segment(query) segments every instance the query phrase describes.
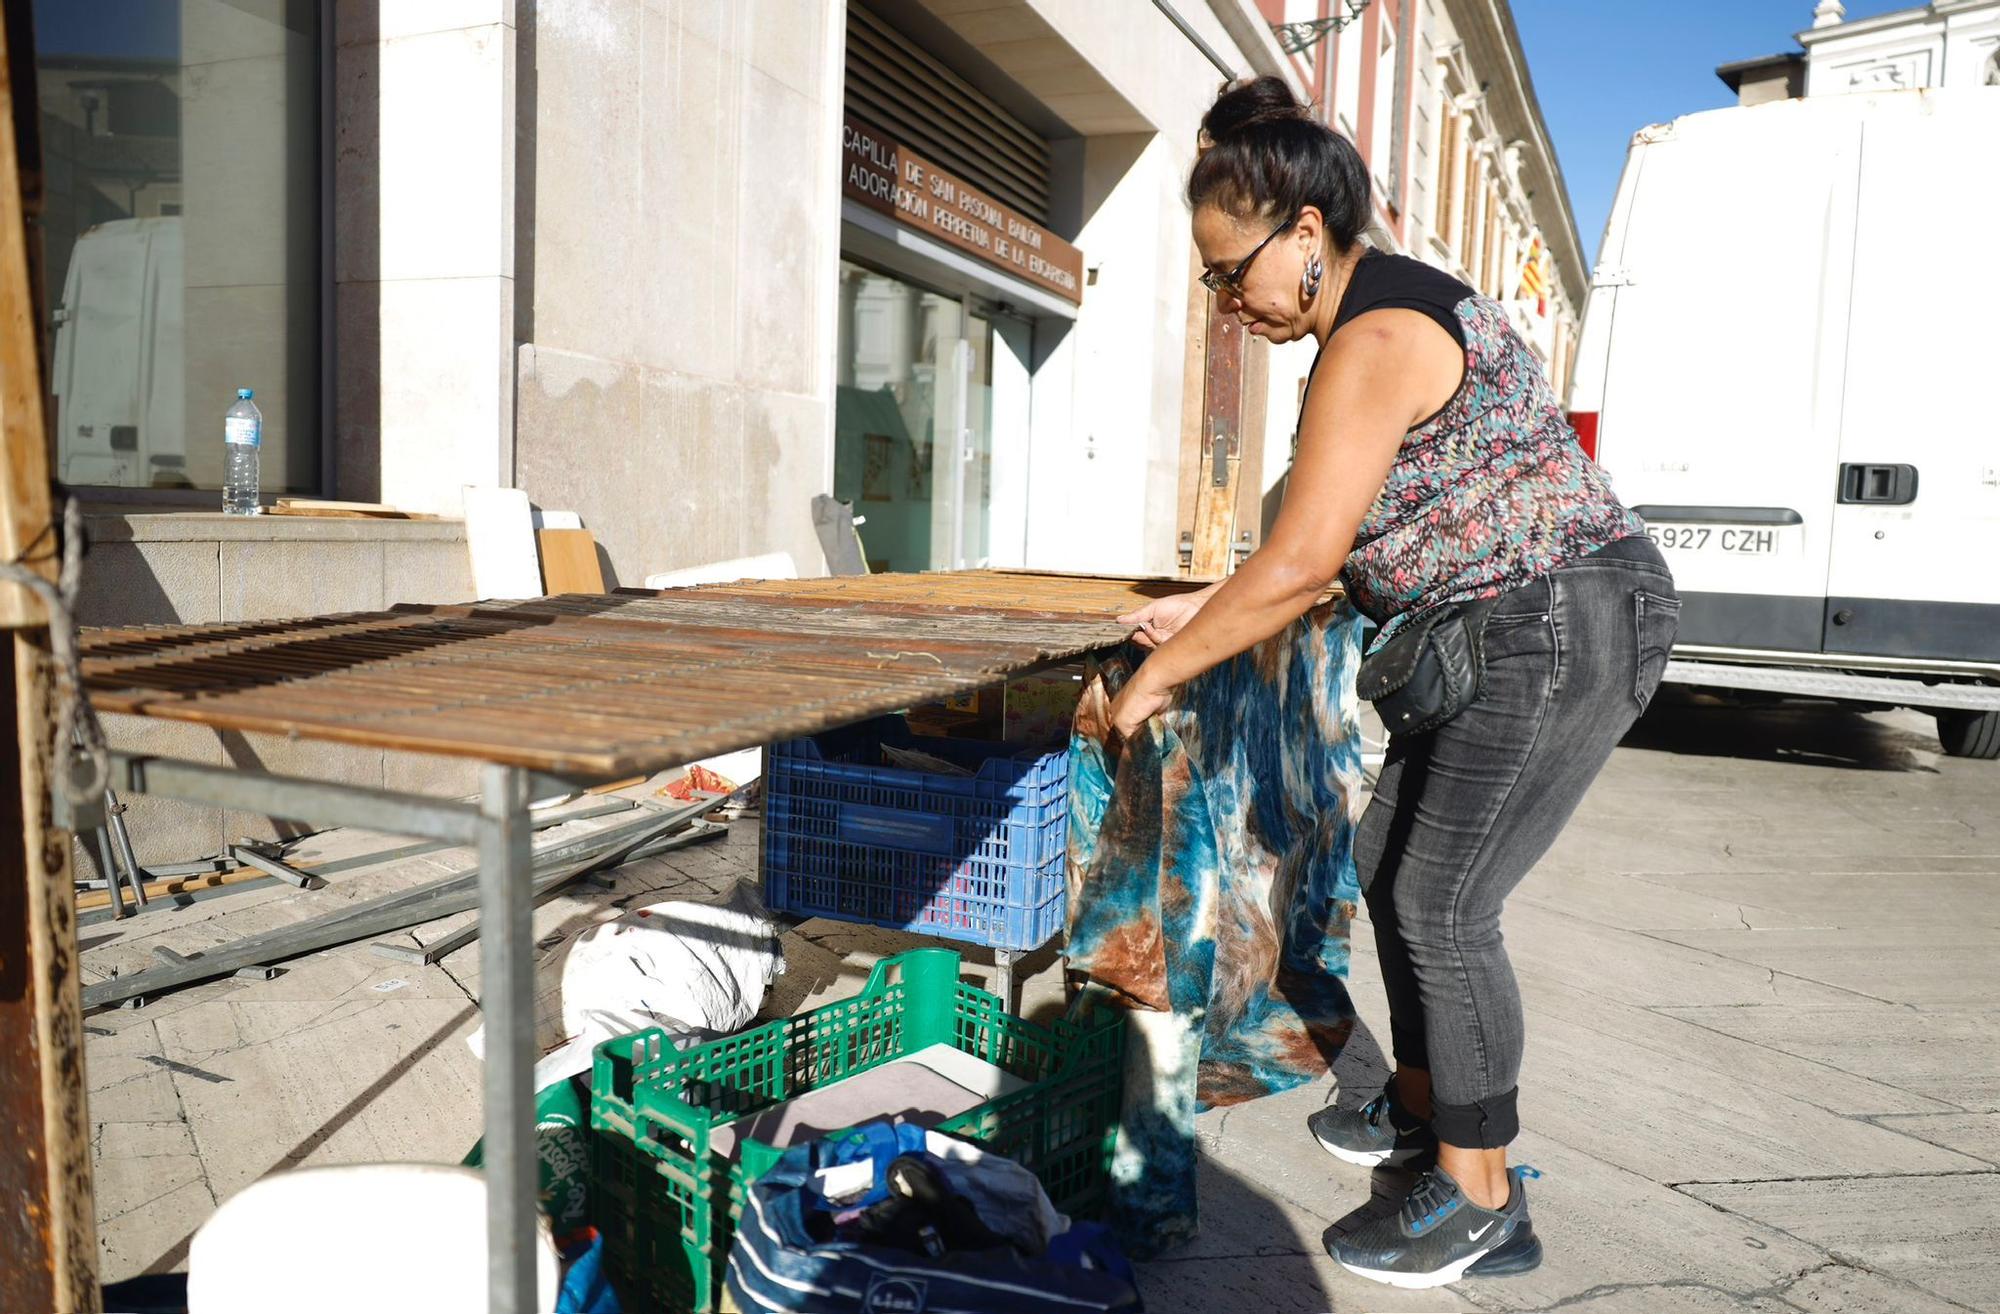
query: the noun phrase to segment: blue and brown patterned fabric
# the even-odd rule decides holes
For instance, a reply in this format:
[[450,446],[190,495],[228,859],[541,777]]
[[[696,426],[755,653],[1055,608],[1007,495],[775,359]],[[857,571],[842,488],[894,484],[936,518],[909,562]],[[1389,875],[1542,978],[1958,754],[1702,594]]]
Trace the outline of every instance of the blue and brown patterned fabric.
[[1323,1075],[1353,1030],[1354,1014],[1346,987],[1350,925],[1359,895],[1351,847],[1362,782],[1354,674],[1359,662],[1359,618],[1343,606],[1328,606],[1177,690],[1174,705],[1107,760],[1108,705],[1144,653],[1134,648],[1098,664],[1078,710],[1072,744],[1068,885],[1070,972],[1085,1004],[1130,1009],[1126,1113],[1114,1169],[1114,1227],[1129,1252],[1153,1255],[1193,1236],[1196,1224],[1193,1117],[1199,1111],[1289,1089]]

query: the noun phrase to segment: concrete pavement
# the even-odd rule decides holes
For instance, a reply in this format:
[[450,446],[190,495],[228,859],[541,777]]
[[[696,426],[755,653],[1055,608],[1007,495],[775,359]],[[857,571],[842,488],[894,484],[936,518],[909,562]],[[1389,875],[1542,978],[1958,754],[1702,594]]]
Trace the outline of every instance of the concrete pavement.
[[[1940,757],[1925,717],[1806,709],[1735,710],[1663,698],[1609,765],[1566,835],[1511,901],[1505,927],[1529,1015],[1519,1157],[1546,1174],[1529,1189],[1548,1260],[1537,1273],[1410,1294],[1351,1278],[1324,1256],[1321,1237],[1369,1208],[1392,1207],[1400,1179],[1339,1164],[1305,1134],[1304,1117],[1327,1098],[1360,1103],[1380,1085],[1386,1018],[1371,942],[1361,935],[1350,985],[1363,1023],[1331,1081],[1201,1118],[1203,1236],[1188,1253],[1143,1267],[1142,1284],[1155,1314],[1256,1310],[1880,1311],[1891,1314],[2000,1308],[2000,767]],[[87,1021],[105,1279],[184,1265],[186,1238],[218,1200],[277,1166],[392,1158],[458,1159],[477,1135],[479,1072],[463,1038],[476,1024],[477,946],[428,969],[399,966],[355,946],[303,959],[275,982],[220,982]],[[185,951],[462,867],[469,855],[434,850],[351,870],[321,892],[265,889],[84,931],[88,975],[143,967],[155,942]],[[754,822],[723,841],[627,866],[610,893],[574,893],[537,910],[536,931],[549,956],[576,930],[632,897],[718,897],[755,870]],[[817,921],[786,938],[790,964],[765,1010],[778,1015],[852,991],[876,958],[922,940]],[[344,831],[310,840],[307,858],[352,859],[408,844]],[[1025,1011],[1055,1006],[1060,984],[1050,963],[1026,982]],[[990,973],[990,960],[971,950],[967,972]],[[542,1002],[553,1035],[553,978]]]

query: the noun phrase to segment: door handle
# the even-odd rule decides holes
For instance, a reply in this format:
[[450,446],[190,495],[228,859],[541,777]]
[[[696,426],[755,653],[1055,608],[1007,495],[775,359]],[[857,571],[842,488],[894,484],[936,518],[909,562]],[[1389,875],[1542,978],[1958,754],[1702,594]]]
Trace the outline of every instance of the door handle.
[[1914,502],[1918,489],[1918,472],[1915,466],[1904,464],[1872,464],[1850,463],[1841,465],[1837,501],[1843,504],[1904,505]]

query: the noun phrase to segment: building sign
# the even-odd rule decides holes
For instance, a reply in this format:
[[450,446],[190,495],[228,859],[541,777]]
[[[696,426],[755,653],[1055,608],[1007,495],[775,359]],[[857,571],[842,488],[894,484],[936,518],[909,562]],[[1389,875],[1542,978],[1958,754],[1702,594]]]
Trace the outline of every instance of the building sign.
[[1053,233],[934,166],[880,130],[848,116],[843,127],[843,194],[918,232],[943,241],[999,269],[1080,305],[1082,281],[1082,253]]

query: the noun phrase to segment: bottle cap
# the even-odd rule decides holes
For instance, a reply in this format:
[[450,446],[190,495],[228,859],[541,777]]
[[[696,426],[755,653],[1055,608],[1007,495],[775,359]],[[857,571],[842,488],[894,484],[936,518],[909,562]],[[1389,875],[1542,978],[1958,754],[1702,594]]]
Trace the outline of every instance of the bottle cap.
[[249,399],[253,398],[254,394],[253,390],[245,388],[239,388],[236,393],[238,399]]

